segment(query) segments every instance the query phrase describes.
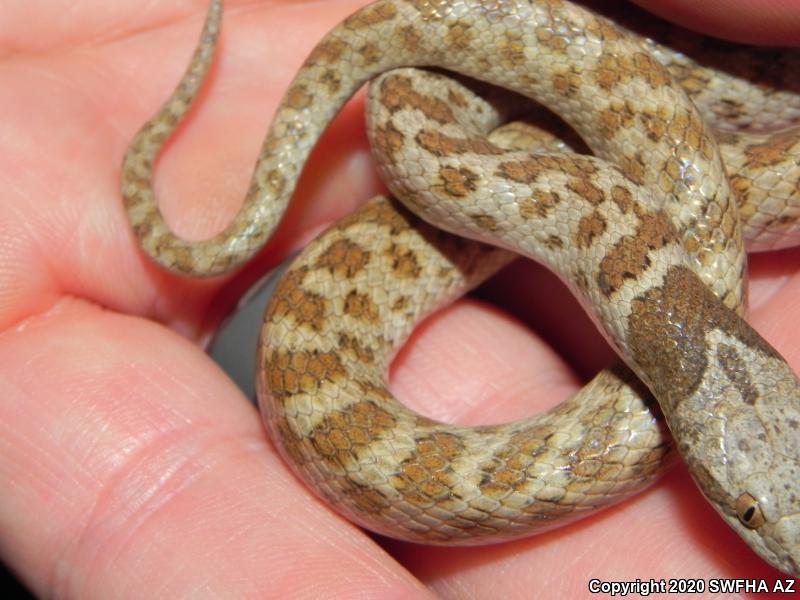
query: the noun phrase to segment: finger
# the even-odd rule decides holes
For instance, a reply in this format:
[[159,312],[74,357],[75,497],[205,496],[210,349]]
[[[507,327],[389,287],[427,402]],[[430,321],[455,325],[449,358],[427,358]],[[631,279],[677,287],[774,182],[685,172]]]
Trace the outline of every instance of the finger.
[[134,317],[116,315],[82,301],[65,299],[52,309],[0,337],[0,439],[5,440],[0,466],[5,491],[0,500],[0,529],[4,556],[38,595],[74,597],[189,597],[201,590],[207,595],[241,597],[257,594],[275,597],[327,594],[344,597],[357,593],[388,597],[416,597],[424,594],[418,583],[357,529],[335,516],[292,477],[269,446],[255,410],[211,362],[191,344],[162,327]]
[[[326,592],[348,596],[347,589],[376,590],[376,595],[418,593],[415,583],[360,533],[329,511],[295,480],[269,447],[254,411],[196,348],[164,329],[137,318],[116,315],[78,301],[65,300],[49,313],[33,318],[0,341],[2,437],[10,450],[0,457],[0,469],[8,491],[0,500],[0,528],[4,533],[4,554],[37,593],[106,597],[121,589],[137,594],[152,589],[153,581],[172,581],[165,595],[182,595],[201,578],[210,590],[230,590],[235,597],[248,588],[277,594],[302,593],[320,580],[307,578],[309,570],[326,580]],[[482,319],[501,347],[480,360],[488,375],[495,372],[493,360],[507,367],[511,356],[522,354],[530,334],[498,319],[499,325],[468,306],[461,323],[450,320],[456,331],[469,332]],[[463,349],[469,340],[450,335],[447,342]],[[68,575],[53,581],[61,567]]]
[[508,311],[534,331],[577,373],[581,381],[587,381],[615,359],[615,354],[576,297],[558,277],[543,266],[528,260],[518,260],[479,291],[479,297],[484,298]]
[[717,37],[745,43],[778,46],[798,46],[797,32],[800,28],[800,6],[793,0],[709,0],[702,2],[691,0],[633,0],[638,4],[649,11],[679,25]]
[[[324,578],[327,567],[336,572],[325,590],[336,591],[338,582],[370,590],[378,585],[371,577],[391,584],[380,592],[414,589],[378,549],[309,495],[272,453],[254,412],[195,348],[160,327],[135,318],[115,315],[77,301],[64,300],[52,312],[29,320],[26,325],[3,339],[0,349],[3,437],[11,451],[0,456],[0,468],[8,492],[0,500],[0,525],[7,543],[3,552],[37,592],[47,594],[58,564],[69,564],[69,578],[56,584],[66,595],[107,596],[119,589],[137,590],[134,583],[151,586],[153,580],[181,579],[168,593],[179,594],[201,576],[211,589],[226,589],[234,572],[239,585],[278,593],[302,591],[308,582],[307,568]],[[489,318],[484,330],[492,331],[502,348],[490,355],[507,368],[509,359],[502,351],[511,349],[515,357],[526,347],[513,337],[515,328],[494,326]],[[477,324],[473,308],[460,323],[453,321],[455,331],[468,331]],[[486,356],[480,361],[490,375],[496,370]],[[448,342],[464,349],[466,342],[455,335]],[[349,568],[357,568],[362,575],[354,578]],[[207,551],[217,547],[222,557]]]
[[521,419],[551,407],[578,390],[579,380],[557,353],[521,322],[487,304],[470,300],[465,300],[436,314],[419,327],[392,364],[392,389],[403,403],[420,413],[443,422],[467,425],[484,425]]

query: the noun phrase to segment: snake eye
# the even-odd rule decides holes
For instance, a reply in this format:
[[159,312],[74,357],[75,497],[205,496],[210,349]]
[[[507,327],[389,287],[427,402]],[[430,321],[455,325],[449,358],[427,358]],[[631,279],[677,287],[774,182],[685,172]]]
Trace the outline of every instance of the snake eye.
[[743,525],[751,529],[755,529],[761,527],[766,521],[758,502],[750,493],[743,493],[738,498],[736,502],[736,510],[738,518]]

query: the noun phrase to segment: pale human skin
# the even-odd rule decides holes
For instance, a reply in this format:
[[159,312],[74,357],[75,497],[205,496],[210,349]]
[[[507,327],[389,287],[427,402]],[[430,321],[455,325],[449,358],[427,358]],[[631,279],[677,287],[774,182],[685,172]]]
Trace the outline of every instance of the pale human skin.
[[[321,504],[288,472],[266,439],[257,413],[199,347],[239,291],[330,222],[380,190],[367,155],[360,103],[349,106],[316,152],[277,239],[237,277],[197,282],[162,273],[141,254],[128,228],[118,191],[119,163],[131,135],[171,91],[193,49],[206,3],[155,2],[144,12],[139,2],[94,0],[59,18],[33,1],[11,0],[0,9],[0,194],[0,443],[0,553],[38,595],[69,597],[285,596],[414,597],[435,594],[454,597],[580,597],[590,579],[780,577],[726,528],[680,466],[648,492],[596,517],[536,538],[489,548],[443,549],[374,541]],[[394,389],[411,407],[443,420],[469,424],[515,419],[542,409],[573,392],[611,356],[576,304],[539,266],[517,265],[487,293],[501,300],[509,288],[529,300],[518,321],[478,301],[464,301],[429,321],[395,362]],[[169,222],[183,235],[199,238],[215,233],[236,210],[271,113],[290,78],[317,38],[365,1],[241,3],[228,0],[220,57],[200,106],[159,164],[157,187]],[[750,322],[800,371],[800,249],[753,257]],[[790,12],[789,0],[755,8],[759,2],[688,2],[682,11],[658,0],[659,9],[739,39],[790,43],[800,28],[800,11]],[[527,327],[539,325],[566,360]]]

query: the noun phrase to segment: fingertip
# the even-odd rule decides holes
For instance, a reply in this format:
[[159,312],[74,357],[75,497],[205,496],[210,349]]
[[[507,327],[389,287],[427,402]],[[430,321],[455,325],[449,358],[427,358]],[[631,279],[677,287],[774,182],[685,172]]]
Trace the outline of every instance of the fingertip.
[[650,12],[681,26],[712,36],[737,42],[761,45],[795,47],[800,46],[800,4],[791,0],[739,0],[735,2],[728,0],[708,0],[704,2],[697,2],[693,0],[632,0],[637,4]]

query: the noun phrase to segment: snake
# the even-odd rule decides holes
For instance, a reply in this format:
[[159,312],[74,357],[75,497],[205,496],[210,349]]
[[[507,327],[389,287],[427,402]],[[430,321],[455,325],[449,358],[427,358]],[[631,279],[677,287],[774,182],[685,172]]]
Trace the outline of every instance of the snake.
[[[227,228],[208,240],[187,241],[172,233],[160,213],[152,185],[155,159],[193,103],[212,62],[221,24],[222,1],[212,0],[198,46],[183,78],[169,100],[134,136],[122,164],[121,191],[133,234],[146,255],[162,267],[184,276],[214,276],[236,269],[260,250],[278,226],[310,151],[345,102],[368,81],[368,133],[379,173],[394,197],[377,197],[340,221],[304,249],[281,280],[266,311],[256,359],[258,398],[266,430],[292,470],[314,493],[355,524],[400,540],[441,545],[473,545],[506,541],[563,525],[627,497],[652,483],[678,454],[715,510],[763,560],[787,573],[800,574],[800,382],[786,360],[744,321],[746,266],[745,246],[765,250],[797,243],[800,212],[800,55],[797,51],[749,50],[655,25],[647,34],[566,0],[378,0],[353,13],[322,38],[293,78],[272,120],[241,209]],[[601,372],[573,397],[544,414],[508,424],[466,427],[437,422],[406,409],[390,392],[386,375],[393,358],[419,322],[483,282],[519,254],[545,264],[566,282],[623,361]],[[563,119],[592,154],[576,152],[548,129],[516,117],[523,97]]]

